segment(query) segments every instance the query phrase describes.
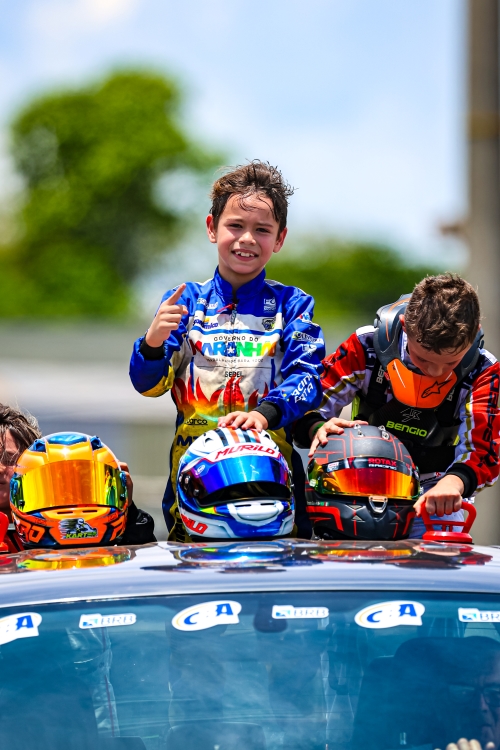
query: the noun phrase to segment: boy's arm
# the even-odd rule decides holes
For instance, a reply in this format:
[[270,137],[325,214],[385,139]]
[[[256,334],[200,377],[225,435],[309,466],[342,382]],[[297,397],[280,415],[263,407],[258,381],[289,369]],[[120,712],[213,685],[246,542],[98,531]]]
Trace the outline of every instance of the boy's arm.
[[290,423],[302,416],[309,410],[319,405],[322,394],[320,377],[323,369],[322,362],[325,352],[324,336],[320,326],[312,322],[314,307],[314,301],[312,297],[297,289],[287,305],[282,338],[280,344],[284,352],[281,368],[282,381],[280,385],[270,391],[260,402],[255,411],[264,415],[270,429],[277,429]]
[[455,475],[462,479],[464,486],[463,497],[469,497],[486,486],[490,486],[497,480],[499,473],[500,413],[498,405],[500,378],[500,364],[496,362],[484,370],[474,382],[471,390],[461,407],[459,416],[461,421],[455,455],[455,463],[446,471],[447,475]]
[[[163,329],[159,326],[166,326],[163,331],[170,334],[160,346],[152,346],[146,342],[146,334],[135,342],[130,364],[130,378],[135,389],[144,396],[151,397],[159,397],[172,387],[174,378],[174,369],[171,364],[172,358],[181,349],[187,330],[186,326],[191,307],[191,301],[188,292],[184,290],[180,296],[178,293],[179,287],[167,292],[163,297],[152,325],[149,330],[155,327],[156,331]],[[173,306],[188,310],[183,314],[166,312]],[[165,323],[167,317],[169,322]]]
[[337,434],[343,431],[343,427],[353,426],[354,422],[346,422],[338,418],[343,408],[353,402],[358,391],[362,389],[365,380],[367,359],[365,347],[371,348],[368,341],[364,341],[374,330],[370,327],[369,333],[361,329],[354,333],[344,342],[339,346],[335,353],[330,355],[323,360],[324,371],[321,380],[323,393],[320,405],[316,410],[307,414],[295,423],[293,429],[294,440],[300,447],[308,448],[314,437],[314,446],[310,447],[312,452],[319,443],[324,443],[328,434]]

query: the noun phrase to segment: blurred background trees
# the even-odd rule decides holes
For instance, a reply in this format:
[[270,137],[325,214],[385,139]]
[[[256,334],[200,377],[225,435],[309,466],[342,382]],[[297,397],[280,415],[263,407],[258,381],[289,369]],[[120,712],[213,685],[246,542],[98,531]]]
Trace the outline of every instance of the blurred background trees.
[[346,332],[360,325],[371,324],[379,307],[395,300],[402,294],[413,290],[414,285],[426,275],[440,271],[427,265],[409,265],[400,253],[390,248],[367,242],[344,241],[334,237],[310,236],[286,245],[281,253],[274,256],[268,267],[268,275],[286,284],[297,285],[315,297],[315,320],[321,324],[328,334],[334,327]]
[[[183,91],[170,77],[142,70],[115,72],[99,82],[81,88],[48,94],[30,102],[11,123],[11,152],[24,188],[13,220],[16,226],[15,239],[0,246],[0,316],[30,319],[117,318],[138,316],[137,281],[153,274],[170,250],[175,248],[208,207],[208,187],[216,167],[229,160],[208,146],[200,144],[188,134],[182,120]],[[426,266],[409,266],[399,252],[367,242],[348,242],[324,235],[292,240],[270,265],[269,274],[286,284],[299,285],[316,298],[316,318],[328,328],[370,322],[377,307],[407,291],[431,269]],[[197,190],[202,183],[207,204],[193,213],[188,194]],[[196,255],[189,266],[196,269]]]
[[180,119],[181,91],[172,79],[146,71],[118,72],[95,84],[79,89],[42,96],[26,106],[11,124],[11,144],[15,165],[23,180],[24,190],[16,218],[17,239],[0,249],[0,315],[8,317],[109,317],[134,312],[133,283],[141,273],[149,272],[156,258],[164,254],[189,226],[190,214],[168,197],[160,188],[165,175],[179,173],[191,175],[194,180],[212,172],[222,158],[196,142],[186,132]]

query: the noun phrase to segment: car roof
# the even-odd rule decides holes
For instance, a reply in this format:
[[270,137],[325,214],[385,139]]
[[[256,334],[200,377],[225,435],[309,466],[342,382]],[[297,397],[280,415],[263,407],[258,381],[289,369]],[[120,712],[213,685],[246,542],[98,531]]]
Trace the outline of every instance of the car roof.
[[455,591],[477,593],[500,593],[500,548],[415,541],[389,542],[321,542],[288,539],[274,542],[235,542],[211,544],[184,544],[160,542],[139,547],[110,547],[57,550],[33,550],[13,555],[0,555],[0,607],[54,602],[165,595],[247,592],[319,590]]

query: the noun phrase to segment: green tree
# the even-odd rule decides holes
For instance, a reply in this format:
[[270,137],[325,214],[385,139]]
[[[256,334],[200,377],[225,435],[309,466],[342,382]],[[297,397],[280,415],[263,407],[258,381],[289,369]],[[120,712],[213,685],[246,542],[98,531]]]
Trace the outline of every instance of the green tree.
[[152,263],[187,228],[190,216],[158,190],[163,177],[180,172],[201,180],[222,158],[207,151],[186,134],[180,119],[181,92],[172,80],[151,72],[123,71],[114,74],[97,84],[77,90],[47,95],[29,104],[14,121],[11,129],[13,158],[24,181],[25,190],[18,218],[20,230],[18,240],[0,251],[0,316],[115,316],[130,312],[133,306],[132,284],[139,274],[151,268]]
[[344,242],[332,237],[306,237],[289,249],[285,246],[281,253],[273,258],[267,275],[285,284],[298,285],[315,298],[315,320],[326,328],[351,322],[355,325],[372,323],[378,307],[395,300],[402,294],[412,290],[415,284],[428,274],[438,273],[438,269],[425,265],[410,265],[405,263],[401,254],[389,248],[367,243]]

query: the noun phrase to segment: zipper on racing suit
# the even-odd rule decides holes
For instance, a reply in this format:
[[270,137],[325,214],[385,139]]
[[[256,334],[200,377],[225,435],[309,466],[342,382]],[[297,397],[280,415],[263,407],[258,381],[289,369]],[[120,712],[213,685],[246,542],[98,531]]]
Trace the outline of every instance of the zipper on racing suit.
[[[231,310],[230,323],[231,327],[231,331],[234,335],[234,326],[236,318],[238,301],[234,295],[233,297],[233,301],[229,307]],[[232,412],[233,410],[233,387],[234,383],[231,383],[230,395],[229,402],[229,411]],[[233,337],[233,342],[236,347],[236,343]]]

